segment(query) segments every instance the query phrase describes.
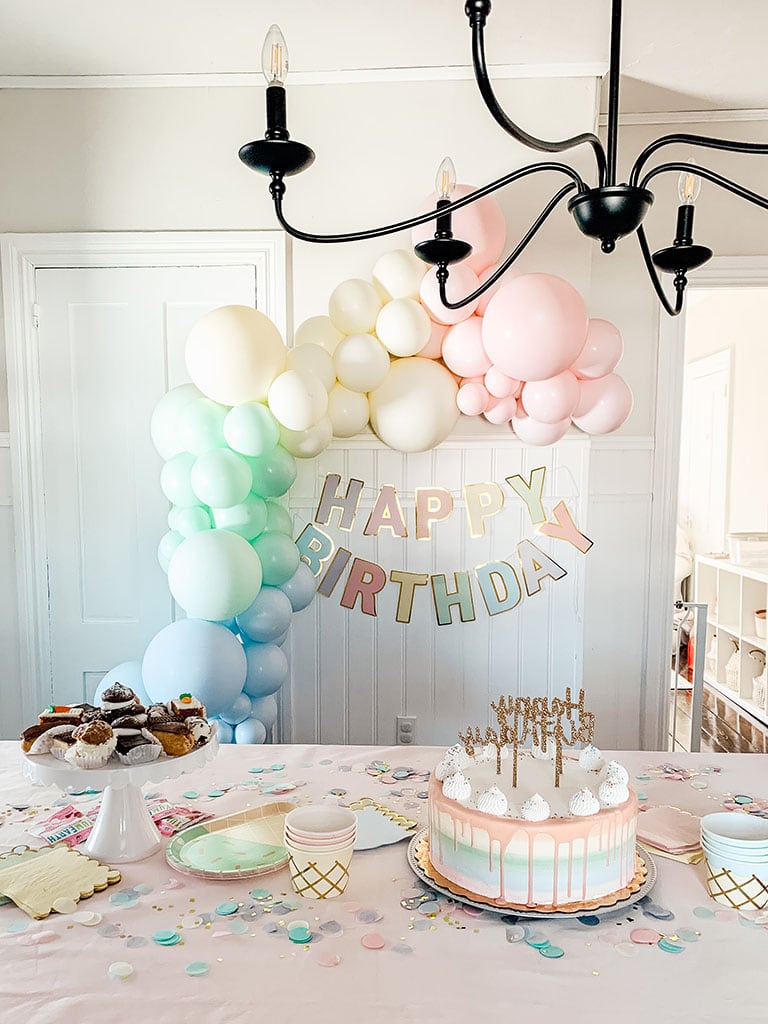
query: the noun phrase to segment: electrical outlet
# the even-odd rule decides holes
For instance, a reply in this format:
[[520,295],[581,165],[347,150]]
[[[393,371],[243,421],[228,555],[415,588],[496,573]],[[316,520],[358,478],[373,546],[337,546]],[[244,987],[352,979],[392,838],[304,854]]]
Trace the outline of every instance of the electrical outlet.
[[396,721],[396,743],[399,745],[412,745],[416,743],[416,724],[417,720],[415,716],[397,716]]

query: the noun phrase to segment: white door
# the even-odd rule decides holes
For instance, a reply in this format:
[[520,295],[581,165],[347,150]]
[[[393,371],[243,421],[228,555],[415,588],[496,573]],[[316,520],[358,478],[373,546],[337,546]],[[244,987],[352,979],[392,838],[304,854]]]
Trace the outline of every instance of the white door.
[[162,461],[152,447],[149,430],[152,409],[167,389],[187,380],[183,356],[185,338],[193,322],[212,308],[229,303],[255,305],[255,271],[253,266],[38,269],[36,275],[39,327],[40,398],[53,693],[59,703],[90,698],[103,673],[124,660],[140,659],[151,636],[173,619],[173,603],[156,557],[157,543],[166,529],[168,505],[158,485]]

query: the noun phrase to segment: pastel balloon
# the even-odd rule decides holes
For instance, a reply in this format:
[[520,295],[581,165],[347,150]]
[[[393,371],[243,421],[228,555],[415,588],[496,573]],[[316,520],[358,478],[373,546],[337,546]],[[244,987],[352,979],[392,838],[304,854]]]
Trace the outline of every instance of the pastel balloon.
[[426,344],[417,354],[422,358],[437,359],[442,356],[442,348],[443,340],[448,329],[447,325],[437,323],[431,320],[430,336]]
[[381,384],[389,371],[390,361],[388,352],[378,339],[371,334],[357,333],[343,339],[337,347],[334,356],[335,371],[340,383],[350,390],[360,392],[370,392]]
[[152,702],[164,703],[186,692],[194,694],[205,706],[209,715],[214,717],[231,705],[242,690],[246,679],[247,663],[243,646],[237,638],[222,625],[195,618],[179,619],[159,631],[147,646],[142,663],[142,676],[147,694]]
[[218,530],[228,530],[250,541],[266,528],[268,519],[268,508],[263,498],[256,494],[250,492],[243,501],[234,505],[223,508],[211,508],[211,514],[214,525]]
[[536,446],[544,446],[553,444],[562,438],[570,427],[570,420],[564,420],[559,423],[553,424],[542,423],[527,416],[518,414],[512,418],[512,426],[515,433],[523,443]]
[[282,635],[290,626],[293,612],[290,600],[286,594],[278,588],[270,586],[263,586],[254,601],[246,610],[236,617],[238,628],[246,638],[261,643],[272,642]]
[[[504,248],[506,237],[506,225],[504,215],[497,201],[491,196],[486,196],[452,213],[452,229],[454,237],[472,245],[473,251],[462,263],[478,274],[498,260]],[[435,230],[435,221],[430,221],[423,225],[419,225],[412,230],[413,244],[432,238]],[[450,195],[453,201],[463,198],[476,190],[473,185],[457,184]],[[434,209],[438,196],[434,193],[425,200],[418,212],[423,213]]]
[[383,254],[374,265],[372,276],[374,286],[383,302],[387,302],[397,298],[417,298],[421,281],[426,271],[426,264],[411,251],[400,249]]
[[336,383],[329,393],[328,415],[332,426],[333,436],[343,438],[351,437],[361,432],[368,423],[369,415],[369,403],[366,394],[350,390],[340,383]]
[[337,286],[330,296],[328,310],[332,325],[346,335],[364,334],[373,330],[382,302],[376,290],[368,281],[360,279],[350,279]]
[[217,530],[199,532],[184,540],[172,556],[168,572],[168,583],[172,596],[190,617],[219,621],[235,616],[250,606],[260,590],[262,579],[262,570],[258,555],[249,542],[239,535],[226,530]]
[[283,533],[272,531],[265,531],[252,542],[252,546],[257,555],[261,566],[264,585],[276,587],[286,582],[294,574],[299,563],[299,552],[291,537]]
[[227,444],[238,453],[254,457],[262,455],[272,450],[279,440],[279,427],[267,405],[257,402],[247,402],[234,407],[228,412],[224,421],[223,432]]
[[193,383],[187,383],[176,387],[167,392],[157,403],[151,416],[150,427],[151,439],[156,450],[164,460],[170,459],[184,450],[178,435],[178,416],[187,403],[203,395]]
[[313,344],[318,345],[332,355],[338,343],[344,336],[342,332],[335,327],[328,316],[313,316],[302,322],[294,333],[294,346],[297,347],[306,344]]
[[173,505],[168,511],[167,522],[170,531],[175,531],[176,529],[178,519],[181,509]]
[[332,355],[320,345],[311,343],[305,343],[288,351],[287,368],[291,370],[303,371],[313,375],[321,381],[326,391],[330,390],[336,381],[336,377]]
[[267,520],[264,528],[265,530],[281,532],[286,534],[291,535],[293,531],[293,523],[292,518],[287,509],[275,501],[271,500],[266,500],[267,516]]
[[450,372],[436,362],[418,357],[412,357],[394,361],[384,383],[369,395],[372,427],[381,440],[391,448],[404,452],[417,452],[430,450],[438,445],[448,436],[458,420],[459,412],[456,402],[458,388]]
[[490,400],[490,395],[482,383],[475,381],[471,381],[461,385],[457,394],[457,405],[461,413],[470,416],[476,416],[482,414],[488,407]]
[[239,744],[253,744],[260,745],[266,742],[267,734],[267,730],[264,724],[256,718],[251,717],[239,723],[234,729],[233,739],[232,742]]
[[265,728],[269,730],[273,728],[277,720],[278,714],[278,708],[276,699],[274,695],[268,695],[260,698],[256,698],[251,701],[251,710],[253,718],[262,722]]
[[246,694],[241,692],[235,699],[231,705],[220,712],[219,716],[222,721],[232,726],[236,726],[240,723],[251,717],[252,711],[251,699]]
[[196,460],[195,456],[186,452],[181,452],[168,460],[162,467],[160,477],[160,484],[162,492],[171,503],[181,508],[188,507],[199,504],[200,500],[193,489],[191,481],[191,472]]
[[187,339],[185,351],[186,366],[192,380],[207,397],[228,406],[235,406],[245,402],[266,400],[270,385],[285,367],[287,353],[278,329],[265,315],[250,307],[239,305],[229,305],[213,310],[195,323]]
[[245,643],[243,647],[247,665],[247,674],[245,679],[244,688],[245,693],[254,698],[259,698],[276,692],[287,678],[289,673],[288,659],[282,649],[273,643]]
[[[508,270],[502,278],[501,278],[480,296],[476,312],[478,316],[483,316],[491,299],[498,291],[501,286],[503,280],[508,280],[513,271]],[[485,269],[479,276],[479,283],[482,285],[489,279],[498,268],[498,265],[494,265]]]
[[333,429],[331,419],[327,416],[323,416],[319,421],[303,431],[295,431],[280,427],[280,441],[283,447],[296,458],[313,459],[327,448],[333,437]]
[[623,340],[619,331],[611,322],[593,317],[589,322],[586,341],[583,349],[571,367],[572,372],[580,379],[596,379],[607,375],[613,371],[623,355]]
[[584,301],[575,288],[561,278],[544,274],[528,274],[505,282],[489,303],[483,318],[483,344],[492,363],[508,376],[527,381],[545,380],[566,370],[576,360],[585,343],[588,319]]
[[104,691],[117,682],[132,689],[141,702],[146,705],[152,703],[145,689],[142,674],[142,662],[138,660],[121,662],[104,675],[98,685],[93,698],[93,704],[98,705],[102,698]]
[[517,397],[521,390],[522,384],[519,380],[509,377],[496,367],[492,365],[485,374],[484,383],[490,395],[496,398]]
[[219,718],[211,718],[209,715],[209,720],[215,721],[217,729],[216,734],[219,743],[230,744],[235,743],[235,731],[233,727]]
[[179,439],[185,450],[195,455],[200,455],[212,449],[221,447],[225,444],[223,427],[229,408],[202,396],[188,402],[178,415],[178,431]]
[[443,340],[442,357],[447,367],[453,372],[462,377],[474,377],[483,375],[492,364],[483,346],[482,333],[482,318],[473,316],[448,329]]
[[244,457],[226,448],[220,448],[205,453],[197,458],[192,468],[190,477],[192,488],[200,503],[217,508],[225,508],[243,502],[251,490],[252,477],[249,465]]
[[376,323],[376,334],[379,340],[391,354],[400,357],[412,356],[419,352],[429,340],[431,332],[431,321],[426,311],[419,302],[411,298],[398,298],[387,302],[380,311]]
[[279,637],[273,642],[279,647],[283,647],[288,638],[290,634],[290,630],[287,630]]
[[[432,319],[440,323],[450,325],[459,323],[474,314],[478,303],[477,299],[457,309],[451,309],[443,305],[440,297],[439,286],[436,275],[436,268],[431,268],[423,278],[420,290],[420,299]],[[474,291],[478,286],[478,279],[476,274],[462,262],[451,266],[446,287],[446,298],[452,302],[459,301]]]
[[619,375],[612,373],[597,380],[586,380],[579,383],[580,393],[579,400],[573,415],[573,423],[588,434],[605,434],[618,429],[626,420],[632,411],[633,397],[630,388]]
[[167,574],[171,559],[176,550],[185,538],[180,532],[174,530],[170,530],[163,535],[158,545],[157,554],[159,564],[163,571]]
[[317,581],[306,562],[301,561],[292,577],[280,585],[280,589],[286,594],[294,612],[301,611],[311,603],[316,593]]
[[526,414],[535,420],[545,423],[553,424],[569,418],[573,414],[580,397],[579,383],[573,373],[567,370],[555,376],[542,381],[533,381],[524,383],[521,394],[521,403]]
[[296,478],[297,470],[294,457],[279,444],[275,448],[263,456],[247,459],[252,475],[252,488],[253,492],[264,497],[279,497],[283,495],[289,490]]
[[269,389],[268,401],[270,410],[280,425],[292,431],[304,431],[318,422],[327,412],[327,392],[321,380],[312,373],[298,370],[287,370],[278,376]]
[[178,510],[176,531],[185,538],[202,530],[211,529],[212,524],[210,515],[207,509],[198,505],[192,507]]
[[515,398],[511,396],[498,399],[496,398],[491,398],[485,411],[484,416],[487,421],[495,425],[502,425],[509,422],[517,412],[518,404]]

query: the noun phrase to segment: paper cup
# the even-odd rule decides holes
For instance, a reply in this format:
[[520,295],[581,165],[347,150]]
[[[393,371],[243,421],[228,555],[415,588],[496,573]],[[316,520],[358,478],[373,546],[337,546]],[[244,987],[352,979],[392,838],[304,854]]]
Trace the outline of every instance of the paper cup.
[[768,906],[768,882],[763,881],[751,874],[743,874],[741,868],[734,870],[710,864],[708,856],[705,862],[707,869],[706,887],[711,897],[720,904],[737,909],[749,908],[756,909],[763,909]]
[[731,811],[713,813],[705,816],[701,819],[701,833],[704,838],[716,841],[759,846],[768,846],[768,820],[753,815]]
[[356,815],[351,810],[334,805],[315,805],[296,808],[287,814],[285,820],[285,825],[297,838],[301,837],[307,840],[326,838],[333,838],[338,839],[348,833],[350,829],[356,828],[357,822]]
[[286,843],[286,848],[289,854],[288,866],[293,887],[298,895],[318,899],[329,899],[337,897],[345,891],[349,878],[349,866],[352,858],[353,844],[349,844],[341,849],[333,852],[302,851]]
[[286,849],[292,848],[304,852],[315,852],[319,854],[327,854],[345,850],[348,847],[354,847],[356,839],[356,832],[339,842],[318,844],[313,842],[305,842],[294,839],[286,833],[284,833],[283,842]]

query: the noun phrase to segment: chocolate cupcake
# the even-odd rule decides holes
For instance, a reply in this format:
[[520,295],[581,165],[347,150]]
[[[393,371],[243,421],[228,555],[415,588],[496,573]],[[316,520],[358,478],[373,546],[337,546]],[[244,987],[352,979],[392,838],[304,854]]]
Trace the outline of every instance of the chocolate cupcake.
[[74,742],[65,755],[67,761],[76,766],[87,769],[101,768],[107,763],[115,748],[117,740],[110,725],[106,722],[100,721],[92,721],[78,726],[70,736]]

